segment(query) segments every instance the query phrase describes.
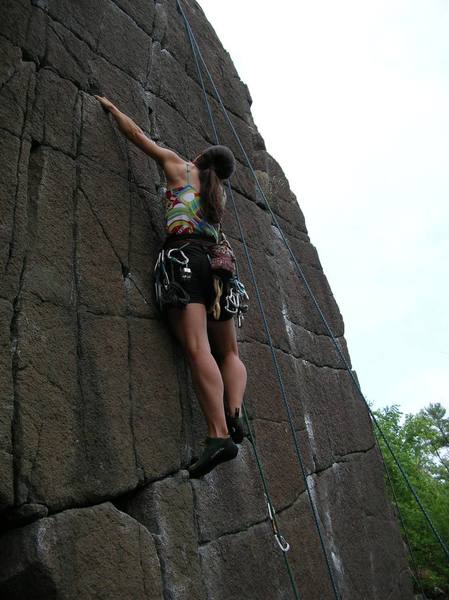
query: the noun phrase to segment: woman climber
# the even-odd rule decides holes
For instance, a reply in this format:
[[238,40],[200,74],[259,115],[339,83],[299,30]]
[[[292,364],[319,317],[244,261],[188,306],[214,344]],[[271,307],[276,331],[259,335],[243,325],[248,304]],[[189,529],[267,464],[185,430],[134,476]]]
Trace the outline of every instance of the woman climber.
[[185,161],[175,152],[160,146],[146,136],[133,120],[118,110],[114,104],[104,97],[95,96],[105,109],[113,115],[122,133],[132,142],[161,165],[167,180],[166,205],[166,239],[158,260],[163,256],[169,258],[172,280],[171,290],[177,291],[170,300],[165,299],[165,313],[171,329],[185,351],[200,404],[207,423],[207,434],[202,455],[189,468],[190,478],[197,478],[209,472],[220,463],[235,458],[244,436],[243,420],[240,414],[247,377],[246,369],[239,356],[232,306],[226,280],[220,283],[218,292],[210,261],[211,251],[219,241],[225,201],[225,194],[222,182],[230,177],[235,168],[235,157],[227,147],[218,145],[207,148],[192,161]]

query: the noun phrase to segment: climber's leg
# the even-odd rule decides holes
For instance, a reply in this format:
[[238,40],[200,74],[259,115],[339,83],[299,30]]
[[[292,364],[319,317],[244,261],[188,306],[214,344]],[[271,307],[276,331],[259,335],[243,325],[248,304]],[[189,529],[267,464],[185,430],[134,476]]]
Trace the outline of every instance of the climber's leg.
[[168,319],[175,335],[182,345],[186,354],[191,370],[193,380],[201,407],[206,419],[209,437],[225,437],[229,436],[224,413],[223,398],[224,389],[222,377],[216,361],[211,353],[207,332],[207,322],[205,305],[198,303],[190,303],[184,309],[172,308],[168,309]]
[[213,354],[218,364],[222,377],[224,385],[224,394],[230,414],[234,415],[235,409],[238,408],[240,412],[247,381],[247,373],[244,365],[239,356],[234,319],[230,319],[225,321],[208,321],[208,334]]

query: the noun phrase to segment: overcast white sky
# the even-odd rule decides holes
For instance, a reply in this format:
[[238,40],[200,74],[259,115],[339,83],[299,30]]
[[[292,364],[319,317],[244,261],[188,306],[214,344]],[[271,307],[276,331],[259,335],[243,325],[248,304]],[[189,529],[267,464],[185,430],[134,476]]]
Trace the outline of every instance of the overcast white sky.
[[449,264],[449,0],[276,0],[198,0],[251,93],[253,117],[269,151],[281,165],[305,215],[307,227],[344,318],[350,353],[365,395],[377,407],[398,403],[404,412],[415,412],[433,402],[441,402],[449,412],[449,320],[448,316]]

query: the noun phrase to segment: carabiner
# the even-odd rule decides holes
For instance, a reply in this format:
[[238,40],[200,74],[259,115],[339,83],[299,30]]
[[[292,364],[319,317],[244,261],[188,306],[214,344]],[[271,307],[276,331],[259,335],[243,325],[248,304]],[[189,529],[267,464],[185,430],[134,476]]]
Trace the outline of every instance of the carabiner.
[[[182,281],[190,281],[192,274],[192,272],[188,265],[189,263],[189,259],[181,249],[189,244],[187,243],[179,247],[171,248],[167,253],[167,257],[172,263],[176,263],[179,267],[179,271]],[[180,254],[180,258],[176,258],[174,255],[175,251]]]
[[279,533],[275,519],[275,510],[269,501],[266,493],[264,493],[265,498],[267,505],[269,516],[271,523],[275,539],[278,545],[283,552],[289,552],[290,546],[283,536]]
[[225,308],[226,311],[232,314],[236,314],[238,312],[239,308],[239,299],[235,292],[231,289],[229,293],[226,297]]
[[[182,250],[182,249],[186,244],[178,248],[176,247],[175,247],[168,250],[167,255],[168,259],[174,262],[183,266],[187,266],[189,260],[188,258]],[[179,252],[181,256],[181,259],[176,258],[173,254],[175,252]]]
[[288,552],[290,548],[290,546],[289,544],[281,534],[275,534],[275,538],[280,548],[283,552]]

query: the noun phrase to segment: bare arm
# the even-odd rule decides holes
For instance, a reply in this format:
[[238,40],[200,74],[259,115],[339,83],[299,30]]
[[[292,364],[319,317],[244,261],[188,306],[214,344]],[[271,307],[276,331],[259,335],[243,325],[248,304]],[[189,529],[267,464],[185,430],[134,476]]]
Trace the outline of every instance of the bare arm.
[[99,100],[103,107],[111,113],[115,119],[119,128],[128,139],[147,154],[161,164],[165,171],[170,170],[171,164],[183,162],[181,158],[173,151],[162,147],[145,135],[141,128],[129,117],[123,113],[110,101],[103,97],[94,96]]

